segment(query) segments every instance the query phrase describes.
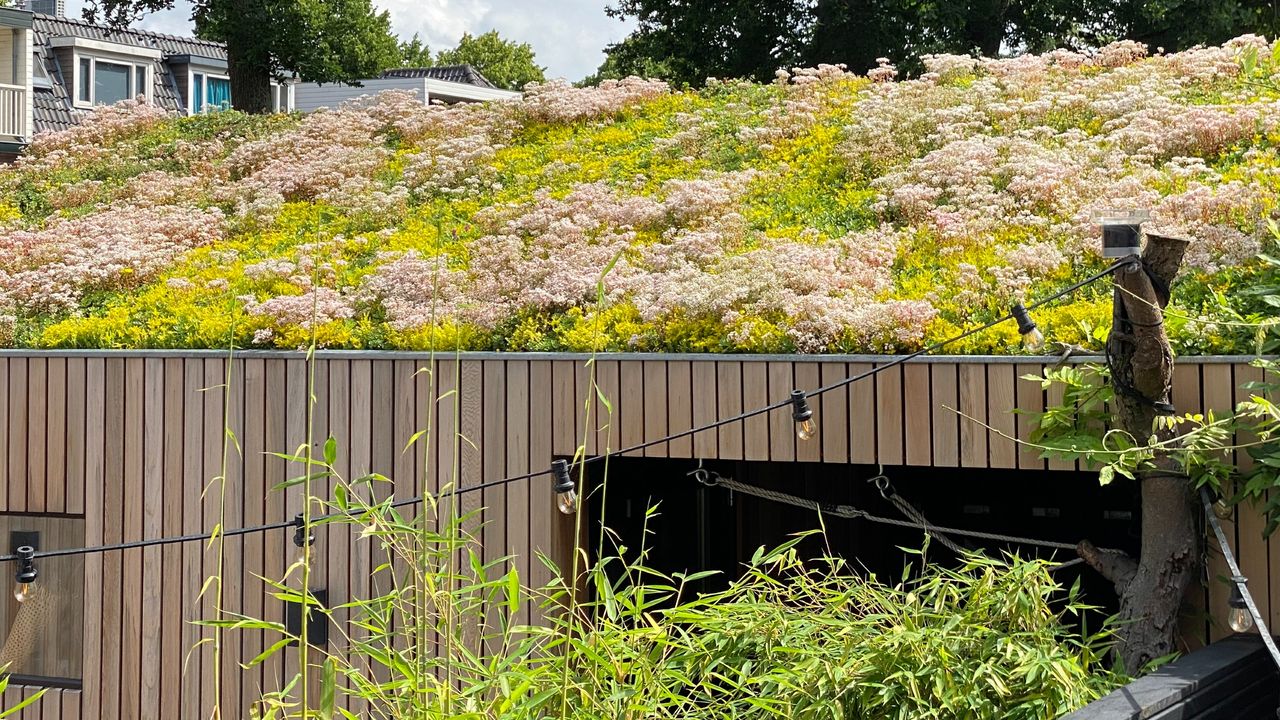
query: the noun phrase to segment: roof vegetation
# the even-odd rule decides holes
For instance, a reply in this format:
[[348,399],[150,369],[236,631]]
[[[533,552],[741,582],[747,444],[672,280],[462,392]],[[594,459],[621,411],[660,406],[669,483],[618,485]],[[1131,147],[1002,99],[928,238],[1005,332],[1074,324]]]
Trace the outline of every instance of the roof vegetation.
[[[1151,57],[1139,43],[1120,42],[1089,55],[1063,51],[998,60],[949,55],[926,57],[927,74],[903,81],[887,63],[861,77],[834,66],[780,72],[772,84],[714,81],[694,92],[634,78],[581,89],[557,82],[530,86],[523,101],[429,108],[407,93],[388,93],[311,116],[253,116],[230,112],[175,119],[148,105],[128,103],[98,110],[72,129],[39,137],[16,167],[0,171],[0,347],[300,347],[310,343],[345,348],[887,353],[915,349],[1104,267],[1092,216],[1108,209],[1147,208],[1154,227],[1194,237],[1184,278],[1175,290],[1169,330],[1180,353],[1250,351],[1255,338],[1226,324],[1266,313],[1256,297],[1243,293],[1263,266],[1253,259],[1275,242],[1267,226],[1280,196],[1280,107],[1269,79],[1279,66],[1267,41],[1250,35],[1219,46]],[[1100,285],[1036,314],[1049,339],[1097,348],[1110,322],[1110,290]],[[957,353],[1018,352],[1017,328],[1004,326],[948,349]]]

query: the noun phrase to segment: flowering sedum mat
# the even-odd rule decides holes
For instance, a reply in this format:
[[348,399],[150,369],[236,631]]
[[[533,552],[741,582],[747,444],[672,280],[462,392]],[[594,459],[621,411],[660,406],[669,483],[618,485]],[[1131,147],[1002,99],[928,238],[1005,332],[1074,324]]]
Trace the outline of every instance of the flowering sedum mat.
[[[1222,46],[1152,56],[1138,43],[1122,42],[1088,55],[1062,51],[995,61],[948,55],[927,58],[927,75],[900,81],[890,65],[860,77],[831,66],[780,73],[772,85],[711,81],[702,91],[675,91],[661,82],[631,79],[580,90],[559,82],[530,87],[522,102],[429,108],[410,94],[392,92],[307,116],[251,117],[233,111],[175,119],[144,103],[100,108],[71,130],[39,136],[16,167],[0,170],[0,347],[280,347],[319,346],[346,348],[890,353],[916,349],[1105,267],[1092,217],[1109,209],[1147,208],[1155,228],[1195,238],[1174,301],[1170,331],[1181,353],[1248,352],[1254,337],[1229,325],[1266,312],[1247,291],[1260,271],[1256,256],[1275,242],[1267,227],[1280,193],[1280,92],[1271,84],[1272,48],[1259,37],[1241,37]],[[1110,322],[1110,288],[1100,283],[1035,314],[1050,339],[1097,347]],[[1006,324],[948,348],[955,353],[1019,353],[1016,327]]]

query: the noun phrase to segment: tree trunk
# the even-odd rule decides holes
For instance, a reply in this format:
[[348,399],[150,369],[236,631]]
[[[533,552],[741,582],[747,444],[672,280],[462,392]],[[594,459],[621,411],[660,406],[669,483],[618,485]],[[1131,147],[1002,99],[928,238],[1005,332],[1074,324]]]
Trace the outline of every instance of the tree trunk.
[[225,26],[228,61],[228,75],[231,83],[232,105],[235,109],[252,114],[264,114],[271,111],[271,76],[273,68],[270,55],[260,37],[263,28],[273,21],[263,3],[233,0]]
[[232,98],[232,105],[235,109],[252,114],[263,114],[271,112],[272,106],[269,68],[260,66],[250,60],[238,59],[228,47],[228,74],[231,82]]
[[[1200,540],[1192,486],[1174,458],[1162,452],[1151,461],[1152,467],[1141,472],[1141,548],[1138,560],[1101,553],[1087,541],[1080,544],[1080,557],[1115,584],[1120,598],[1118,654],[1127,672],[1138,673],[1148,662],[1176,651],[1178,613],[1187,588],[1196,576],[1200,560]],[[1173,428],[1155,428],[1156,417],[1174,415],[1171,400],[1173,357],[1162,322],[1162,309],[1169,301],[1169,288],[1180,267],[1187,243],[1185,239],[1148,235],[1144,253],[1116,271],[1113,325],[1107,344],[1115,402],[1115,424],[1143,444],[1153,436],[1162,440],[1174,436]]]

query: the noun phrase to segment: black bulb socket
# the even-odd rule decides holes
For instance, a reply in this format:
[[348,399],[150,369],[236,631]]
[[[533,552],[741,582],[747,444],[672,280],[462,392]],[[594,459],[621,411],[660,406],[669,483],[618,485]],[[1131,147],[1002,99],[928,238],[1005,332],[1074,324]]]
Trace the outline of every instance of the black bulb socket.
[[561,459],[553,460],[552,468],[554,479],[554,484],[553,491],[557,494],[571,491],[575,489],[575,484],[570,475],[568,461]]
[[1248,608],[1242,590],[1242,585],[1247,582],[1247,578],[1243,576],[1232,576],[1231,580],[1232,588],[1228,603],[1229,608],[1242,609]]
[[19,569],[15,576],[16,582],[25,584],[35,582],[38,576],[34,563],[35,549],[30,546],[22,546],[17,549],[16,553],[19,559]]
[[307,526],[303,514],[300,513],[295,516],[294,521],[295,532],[293,538],[294,545],[299,548],[314,545],[316,538],[314,532],[307,532]]
[[1037,326],[1030,316],[1029,312],[1022,303],[1014,303],[1010,309],[1010,313],[1017,323],[1020,334],[1025,335],[1035,330]]
[[790,397],[790,401],[792,405],[792,417],[794,421],[798,423],[808,420],[813,417],[813,412],[808,403],[807,398],[807,394],[802,390],[792,390]]

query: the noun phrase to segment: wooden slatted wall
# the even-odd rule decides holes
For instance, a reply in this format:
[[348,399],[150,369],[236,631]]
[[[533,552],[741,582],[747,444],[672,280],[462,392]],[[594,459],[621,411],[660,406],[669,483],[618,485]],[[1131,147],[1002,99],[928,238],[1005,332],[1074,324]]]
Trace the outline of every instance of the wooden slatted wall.
[[[317,448],[331,435],[340,447],[338,466],[349,478],[376,471],[393,478],[396,497],[408,497],[455,482],[462,487],[548,467],[553,457],[620,449],[700,426],[871,369],[884,358],[744,358],[680,356],[601,356],[593,365],[580,356],[467,355],[430,362],[424,355],[321,352],[310,366],[300,353],[245,353],[230,363],[217,353],[0,353],[0,513],[56,513],[83,517],[87,545],[208,531],[225,496],[225,528],[290,519],[299,510],[300,490],[270,490],[301,468],[264,453],[293,451],[307,441],[308,388],[315,398],[311,435]],[[821,437],[800,443],[784,410],[646,447],[638,456],[1070,471],[1074,464],[1043,460],[1008,438],[1029,436],[1029,420],[1009,412],[1016,407],[1037,411],[1055,399],[1021,376],[1044,370],[1037,361],[936,358],[895,368],[812,400]],[[202,584],[217,568],[217,555],[198,542],[85,556],[82,690],[52,690],[21,718],[205,718],[214,703],[213,649],[193,620],[213,616],[213,596],[199,597]],[[488,559],[512,554],[522,575],[539,584],[549,578],[534,552],[565,560],[572,544],[572,524],[556,512],[546,476],[464,496],[463,511],[485,507],[482,535]],[[255,574],[279,576],[291,559],[289,530],[227,540],[224,608],[281,620],[282,607],[267,597]],[[263,640],[232,636],[222,655],[224,717],[246,717],[248,703],[293,672],[293,652],[246,672],[237,665],[263,650]],[[1280,539],[1262,541],[1260,517],[1242,510],[1228,523],[1245,573],[1274,627],[1280,624]],[[1259,372],[1245,362],[1209,360],[1179,364],[1175,398],[1180,410],[1227,409],[1245,395],[1237,388]],[[370,591],[369,570],[379,562],[371,546],[338,529],[320,534],[315,575],[336,601]],[[1216,611],[1224,606],[1226,585],[1212,581],[1202,603]],[[411,436],[429,425],[433,431],[408,452],[402,451]],[[13,687],[1,701],[11,704],[33,689]],[[224,425],[232,430],[243,451],[224,445]],[[1211,576],[1223,574],[1221,556],[1211,555]]]

